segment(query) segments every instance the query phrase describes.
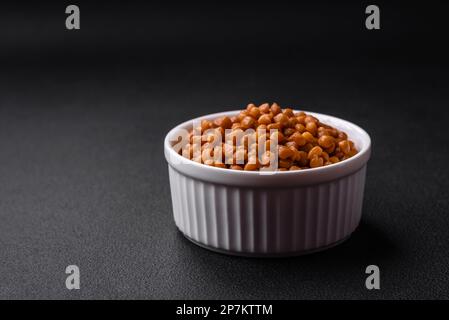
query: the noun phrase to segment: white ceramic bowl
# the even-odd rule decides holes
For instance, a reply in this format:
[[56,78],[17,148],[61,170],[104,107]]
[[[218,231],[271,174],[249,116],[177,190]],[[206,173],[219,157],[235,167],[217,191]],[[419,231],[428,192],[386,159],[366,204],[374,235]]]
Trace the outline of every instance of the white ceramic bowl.
[[212,167],[192,161],[181,156],[172,147],[181,129],[191,129],[193,121],[200,119],[214,119],[224,115],[231,116],[239,112],[232,111],[208,115],[182,123],[170,131],[165,138],[164,147],[165,156],[168,163],[174,219],[179,230],[190,240],[206,248],[225,253],[248,256],[279,256],[298,255],[325,249],[339,243],[347,238],[357,227],[361,218],[363,197],[367,162],[370,156],[371,143],[369,135],[357,125],[332,116],[306,111],[321,121],[345,132],[354,143],[359,152],[354,156],[344,161],[324,167],[294,171],[281,171],[269,174],[262,174],[258,171],[242,171]]

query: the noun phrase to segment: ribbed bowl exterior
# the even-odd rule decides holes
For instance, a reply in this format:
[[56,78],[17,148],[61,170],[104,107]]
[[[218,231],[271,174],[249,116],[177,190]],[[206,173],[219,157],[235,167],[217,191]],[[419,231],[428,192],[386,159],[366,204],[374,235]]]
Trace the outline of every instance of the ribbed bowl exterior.
[[181,173],[169,165],[169,172],[174,219],[179,230],[192,240],[203,246],[220,251],[243,255],[267,256],[276,255],[294,255],[323,249],[348,237],[357,227],[361,218],[362,206],[366,172],[366,163],[358,170],[350,174],[331,181],[313,185],[281,188],[257,187],[253,188],[218,184],[200,180]]

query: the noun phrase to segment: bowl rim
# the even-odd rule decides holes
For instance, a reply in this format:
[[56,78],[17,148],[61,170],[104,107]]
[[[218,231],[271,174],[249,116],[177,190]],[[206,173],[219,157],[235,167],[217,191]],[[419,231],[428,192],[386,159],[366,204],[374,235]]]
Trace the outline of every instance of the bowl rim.
[[[197,117],[183,122],[172,128],[166,135],[164,141],[164,153],[168,164],[178,171],[180,171],[184,174],[204,180],[215,180],[213,175],[226,176],[232,176],[238,178],[247,177],[252,181],[255,179],[265,180],[276,177],[296,177],[300,177],[327,176],[329,181],[333,177],[348,175],[365,165],[370,156],[371,150],[371,139],[368,133],[359,126],[351,122],[331,115],[304,110],[293,109],[294,112],[302,111],[319,119],[322,118],[332,119],[332,121],[350,127],[358,133],[358,138],[363,141],[362,147],[357,154],[350,158],[340,162],[331,165],[301,170],[275,171],[255,171],[235,170],[210,166],[186,158],[176,152],[172,147],[170,138],[179,130],[191,127],[192,122],[205,119],[214,119],[223,116],[232,116],[239,113],[242,110],[234,110],[209,114]],[[191,170],[188,170],[180,164],[187,164]],[[174,164],[173,158],[180,162]],[[349,166],[354,170],[346,170]],[[333,123],[332,126],[339,127]],[[204,171],[198,175],[199,171]],[[207,174],[211,174],[208,178]],[[324,124],[327,121],[323,120]],[[235,183],[240,185],[242,183]]]

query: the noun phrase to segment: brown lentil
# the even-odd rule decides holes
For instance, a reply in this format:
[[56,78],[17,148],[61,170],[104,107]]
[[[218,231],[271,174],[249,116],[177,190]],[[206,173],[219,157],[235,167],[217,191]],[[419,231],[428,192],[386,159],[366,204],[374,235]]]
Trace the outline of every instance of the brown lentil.
[[272,120],[270,116],[271,115],[265,114],[263,114],[263,116],[262,114],[258,120],[258,123],[261,124],[266,125],[271,124]]
[[290,158],[294,156],[294,152],[289,148],[281,145],[279,148],[278,154],[280,159],[285,159]]
[[323,158],[321,157],[315,156],[310,159],[310,167],[313,168],[323,166],[324,162]]
[[271,112],[270,111],[270,105],[267,103],[265,103],[259,106],[259,108],[260,112],[265,113]]
[[318,139],[318,143],[321,147],[326,148],[330,148],[334,142],[334,138],[332,136],[328,135],[323,135]]
[[319,156],[321,156],[322,152],[322,148],[318,146],[316,146],[312,148],[308,153],[308,158],[311,159],[314,157]]

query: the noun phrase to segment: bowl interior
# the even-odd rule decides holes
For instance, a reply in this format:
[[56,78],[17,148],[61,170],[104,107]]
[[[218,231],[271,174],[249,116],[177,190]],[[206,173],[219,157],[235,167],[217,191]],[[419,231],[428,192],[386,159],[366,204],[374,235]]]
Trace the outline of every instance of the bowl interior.
[[[370,147],[370,139],[367,133],[360,127],[348,121],[328,115],[307,111],[303,111],[306,113],[316,117],[322,122],[344,132],[348,135],[348,139],[354,142],[355,146],[359,154]],[[178,126],[169,133],[169,142],[172,147],[176,142],[177,137],[179,137],[181,130],[191,130],[195,121],[208,120],[213,120],[222,116],[233,116],[238,114],[240,110],[235,111],[231,111],[212,114],[207,115],[196,118],[183,123]],[[294,112],[298,112],[298,110],[294,110]]]
[[180,135],[191,129],[194,122],[204,119],[212,120],[225,115],[230,116],[237,114],[240,111],[228,111],[204,116],[184,122],[173,129],[166,135],[164,150],[166,159],[169,165],[170,170],[175,170],[184,175],[200,180],[221,185],[232,185],[242,187],[259,187],[274,188],[294,186],[296,187],[317,184],[338,179],[362,169],[366,164],[370,156],[370,137],[363,129],[352,123],[332,116],[306,111],[307,113],[317,117],[322,122],[328,124],[346,132],[349,138],[354,142],[358,152],[355,156],[343,161],[327,166],[318,167],[305,170],[281,171],[258,171],[233,170],[205,165],[183,157],[176,150],[174,146],[180,147],[179,140]]

